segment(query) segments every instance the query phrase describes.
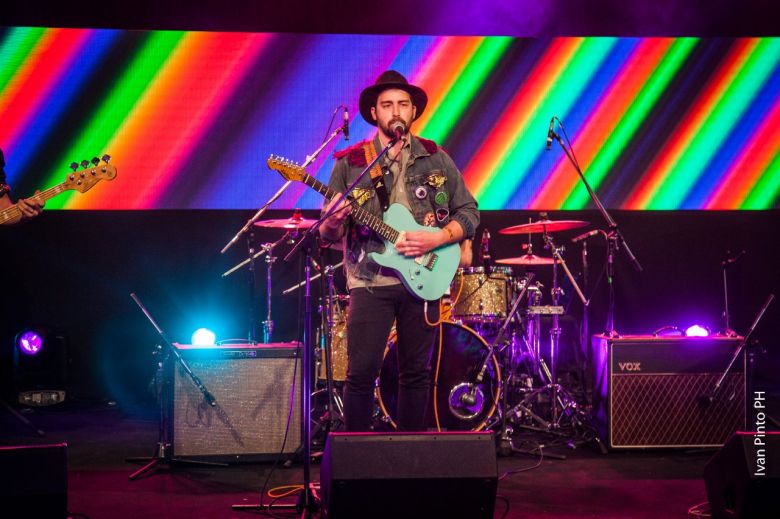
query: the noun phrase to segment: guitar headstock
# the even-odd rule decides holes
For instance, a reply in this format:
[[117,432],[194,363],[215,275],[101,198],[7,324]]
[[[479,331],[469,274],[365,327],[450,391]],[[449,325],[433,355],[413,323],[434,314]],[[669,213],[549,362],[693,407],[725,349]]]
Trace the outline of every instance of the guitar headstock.
[[267,159],[267,164],[270,169],[277,171],[282,175],[285,180],[303,181],[306,174],[305,170],[299,165],[288,159],[272,155]]
[[83,193],[90,189],[101,180],[113,180],[117,174],[116,166],[108,163],[111,157],[107,155],[102,155],[102,161],[95,156],[91,161],[83,160],[80,164],[75,162],[69,164],[74,173],[69,174],[63,184],[64,189],[73,189]]

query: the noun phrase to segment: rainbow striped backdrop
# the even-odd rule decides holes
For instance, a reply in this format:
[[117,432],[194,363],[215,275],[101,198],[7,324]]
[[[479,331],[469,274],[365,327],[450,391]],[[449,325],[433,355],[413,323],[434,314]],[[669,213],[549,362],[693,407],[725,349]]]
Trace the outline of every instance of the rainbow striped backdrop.
[[[91,209],[207,208],[256,208],[284,182],[263,164],[270,153],[301,160],[321,143],[334,109],[342,103],[351,107],[353,141],[370,136],[373,129],[356,114],[358,93],[387,68],[395,68],[426,89],[432,102],[414,130],[448,148],[483,209],[578,209],[588,206],[588,197],[559,146],[544,152],[547,125],[553,113],[561,118],[588,179],[608,207],[631,209],[777,209],[780,185],[780,38],[712,39],[680,38],[556,38],[312,35],[24,28],[0,29],[0,145],[5,151],[10,182],[19,196],[63,181],[69,162],[109,152],[120,173],[117,179],[85,194],[65,194],[48,202],[49,207]],[[320,196],[299,183],[288,190],[276,207],[320,207]],[[325,180],[334,162],[330,152],[345,145],[341,142],[329,147],[309,171]]]

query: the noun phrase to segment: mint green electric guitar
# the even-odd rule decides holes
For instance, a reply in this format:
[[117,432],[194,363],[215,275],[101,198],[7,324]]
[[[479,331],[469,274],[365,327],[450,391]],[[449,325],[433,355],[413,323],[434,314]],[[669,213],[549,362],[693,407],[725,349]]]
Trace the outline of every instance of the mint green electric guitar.
[[[395,245],[406,231],[416,231],[437,232],[439,228],[422,226],[415,221],[412,215],[402,204],[392,204],[381,219],[353,203],[350,215],[357,221],[369,227],[381,237],[386,245],[383,253],[369,253],[370,258],[382,266],[390,268],[397,272],[407,289],[419,298],[431,301],[439,299],[448,289],[457,269],[460,259],[460,247],[454,243],[443,246],[418,257],[407,257],[396,250]],[[313,188],[329,200],[336,198],[339,194],[308,174],[300,166],[280,157],[271,156],[267,161],[268,167],[280,173],[285,180],[300,181]]]

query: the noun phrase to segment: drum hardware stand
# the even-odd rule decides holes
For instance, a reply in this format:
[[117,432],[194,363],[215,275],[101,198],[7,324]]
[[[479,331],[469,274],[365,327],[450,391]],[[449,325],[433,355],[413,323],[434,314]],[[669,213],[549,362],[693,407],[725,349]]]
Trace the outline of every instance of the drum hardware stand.
[[[171,411],[173,405],[171,387],[172,381],[167,372],[166,365],[172,356],[203,395],[205,402],[212,407],[216,407],[217,403],[214,397],[194,373],[164,332],[159,326],[137,296],[131,292],[131,297],[154,327],[166,347],[164,360],[159,363],[159,367],[163,370],[163,380],[160,386],[159,403],[158,439],[154,455],[150,458],[126,458],[128,462],[148,461],[145,465],[130,475],[127,479],[134,481],[148,471],[162,463],[171,467],[176,463],[210,466],[227,466],[226,464],[194,460],[179,459],[173,457],[171,426]],[[159,344],[157,348],[160,353],[163,348]]]
[[[605,334],[609,337],[616,337],[620,335],[616,332],[614,316],[615,310],[615,283],[614,257],[621,245],[636,271],[641,272],[643,268],[631,250],[627,242],[619,230],[618,225],[608,212],[587,181],[581,168],[575,156],[562,122],[558,117],[554,115],[548,134],[548,139],[555,139],[561,147],[583,183],[590,197],[607,223],[609,228],[607,235],[607,263],[606,267],[608,287],[608,308]],[[556,120],[570,146],[566,146],[560,136],[555,132],[552,123]]]
[[724,310],[723,314],[724,326],[722,333],[723,336],[733,337],[737,336],[737,333],[731,329],[730,324],[729,301],[728,293],[727,274],[728,267],[737,262],[747,251],[743,250],[734,257],[731,256],[731,251],[726,251],[726,258],[721,262],[724,296]]
[[[505,417],[513,415],[517,417],[528,416],[542,427],[537,427],[521,424],[521,427],[535,431],[549,433],[562,437],[569,435],[561,430],[561,420],[567,416],[575,427],[584,426],[585,419],[575,399],[557,382],[557,361],[561,331],[559,317],[563,312],[563,308],[560,304],[561,289],[558,280],[558,265],[560,264],[583,304],[586,308],[588,303],[562,256],[563,247],[557,247],[547,230],[542,234],[546,249],[550,249],[554,258],[551,294],[552,298],[552,307],[541,306],[529,307],[531,326],[536,326],[542,314],[552,314],[552,324],[550,332],[550,366],[548,367],[541,355],[538,355],[538,370],[544,386],[528,393],[521,402],[505,413]],[[530,404],[539,394],[550,393],[550,421],[545,420],[532,411]],[[533,331],[534,340],[538,340],[538,332]],[[542,213],[541,218],[546,220],[546,215]],[[535,450],[523,453],[534,454]]]
[[266,285],[267,294],[266,299],[267,311],[265,320],[261,322],[263,333],[263,343],[267,344],[272,342],[274,323],[272,319],[272,270],[273,264],[277,258],[272,253],[273,245],[267,243],[260,246],[267,251],[265,258],[265,262],[267,266],[266,271],[267,274]]
[[222,274],[223,278],[228,276],[245,265],[249,265],[250,318],[249,333],[249,344],[257,344],[255,321],[257,314],[257,309],[255,281],[255,260],[261,256],[266,255],[265,261],[267,265],[267,313],[266,320],[261,322],[263,329],[263,343],[270,343],[272,338],[273,324],[271,317],[272,301],[271,297],[272,291],[272,266],[277,258],[271,254],[273,249],[284,242],[291,243],[298,231],[292,231],[285,233],[278,241],[262,244],[259,251],[255,252],[254,245],[254,229],[247,238],[249,257]]
[[[535,275],[534,273],[528,273],[525,284],[516,298],[511,309],[504,320],[496,336],[488,346],[488,352],[476,377],[474,382],[465,383],[469,390],[460,395],[460,402],[465,405],[471,406],[476,404],[476,390],[478,385],[482,383],[488,366],[495,355],[497,350],[496,345],[504,340],[504,335],[508,326],[512,319],[518,311],[521,303]],[[500,407],[502,416],[501,421],[501,428],[498,438],[499,445],[498,446],[499,452],[504,452],[507,448],[511,449],[511,428],[507,425],[506,406],[506,390],[501,398]],[[506,369],[505,378],[505,382],[508,381],[509,373]]]
[[[551,411],[551,422],[554,427],[559,427],[558,404],[559,400],[558,395],[562,390],[557,379],[557,360],[559,349],[561,330],[559,312],[554,312],[552,316],[552,325],[550,333],[550,367]],[[551,291],[553,307],[560,306],[560,298],[562,291],[558,282],[558,265],[560,264],[573,286],[582,303],[587,307],[588,303],[570,271],[562,255],[563,247],[556,246],[552,237],[548,232],[544,232],[542,236],[546,247],[550,250],[555,261],[552,263],[553,274]],[[572,403],[572,397],[564,392],[563,400],[568,401],[563,406],[563,410]],[[543,212],[541,218],[546,218]]]

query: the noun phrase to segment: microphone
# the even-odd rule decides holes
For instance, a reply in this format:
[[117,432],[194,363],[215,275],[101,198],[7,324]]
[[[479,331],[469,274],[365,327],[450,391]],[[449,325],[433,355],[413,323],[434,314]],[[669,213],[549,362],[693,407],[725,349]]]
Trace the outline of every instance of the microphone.
[[556,116],[553,116],[550,121],[549,126],[546,142],[546,151],[550,151],[554,135],[554,124]]
[[589,237],[598,234],[600,231],[597,229],[595,229],[579,235],[575,237],[571,240],[572,243],[576,243]]
[[321,272],[321,268],[320,266],[314,258],[310,257],[310,263],[313,268],[318,272]]
[[407,131],[407,128],[404,122],[400,120],[393,121],[390,126],[390,129],[394,136],[394,140],[399,140],[403,138]]
[[472,406],[476,404],[476,387],[472,384],[470,384],[470,388],[468,392],[462,394],[459,398],[460,403],[467,406]]
[[343,124],[343,129],[342,131],[344,135],[344,138],[347,142],[349,139],[349,120],[348,107],[344,106],[343,119],[344,119]]

